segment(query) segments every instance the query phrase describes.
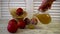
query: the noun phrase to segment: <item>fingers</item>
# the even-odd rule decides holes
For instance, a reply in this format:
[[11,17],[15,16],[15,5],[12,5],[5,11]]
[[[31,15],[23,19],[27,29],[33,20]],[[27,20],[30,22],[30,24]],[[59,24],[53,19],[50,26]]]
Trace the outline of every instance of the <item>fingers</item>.
[[38,10],[40,11],[41,10],[45,12],[46,10],[51,9],[51,7],[52,5],[55,0],[43,0],[41,5]]

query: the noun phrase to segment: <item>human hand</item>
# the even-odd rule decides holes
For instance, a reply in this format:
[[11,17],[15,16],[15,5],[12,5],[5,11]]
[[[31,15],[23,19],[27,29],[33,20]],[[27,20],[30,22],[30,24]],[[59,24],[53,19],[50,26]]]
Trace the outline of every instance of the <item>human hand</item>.
[[41,6],[39,6],[38,10],[44,12],[48,10],[49,8],[50,10],[53,3],[55,0],[43,0]]

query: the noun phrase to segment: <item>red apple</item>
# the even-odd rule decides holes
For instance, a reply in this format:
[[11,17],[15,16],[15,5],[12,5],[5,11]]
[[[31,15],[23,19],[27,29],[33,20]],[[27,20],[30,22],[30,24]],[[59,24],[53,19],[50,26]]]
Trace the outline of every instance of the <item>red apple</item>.
[[19,16],[23,14],[23,9],[22,8],[18,8],[16,11],[16,14]]
[[24,29],[26,25],[24,21],[23,20],[19,20],[18,23],[18,27],[22,29]]
[[15,33],[16,32],[18,28],[16,20],[12,19],[11,19],[8,24],[7,29],[10,33]]

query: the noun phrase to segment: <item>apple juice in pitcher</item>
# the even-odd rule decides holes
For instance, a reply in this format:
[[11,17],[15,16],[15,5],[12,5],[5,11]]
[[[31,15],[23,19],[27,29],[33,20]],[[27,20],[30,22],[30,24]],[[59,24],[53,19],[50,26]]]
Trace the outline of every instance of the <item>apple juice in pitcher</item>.
[[51,16],[46,12],[41,13],[43,12],[39,13],[41,12],[39,12],[36,14],[35,15],[42,24],[49,24],[51,21]]

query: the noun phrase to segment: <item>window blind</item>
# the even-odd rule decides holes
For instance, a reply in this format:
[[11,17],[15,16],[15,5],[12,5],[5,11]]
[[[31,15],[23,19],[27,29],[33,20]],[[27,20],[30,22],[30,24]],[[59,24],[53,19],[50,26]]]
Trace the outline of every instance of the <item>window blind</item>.
[[[3,4],[0,6],[2,8],[0,10],[1,11],[1,19],[11,19],[12,18],[10,14],[9,9],[8,9],[9,7],[8,7],[8,3],[9,3],[9,5],[12,5],[12,7],[21,7],[27,10],[27,12],[28,12],[32,14],[33,12],[36,12],[38,7],[41,5],[41,0],[32,0],[32,3],[31,0],[10,0],[10,2],[8,2],[8,0],[4,0],[4,1],[3,0],[0,2],[0,4]],[[51,16],[53,21],[55,22],[55,21],[60,22],[60,3],[59,0],[58,1],[57,0],[53,3],[52,8],[48,11]],[[31,4],[29,4],[30,2]],[[32,12],[32,11],[34,11]],[[1,6],[2,6],[2,7]]]

